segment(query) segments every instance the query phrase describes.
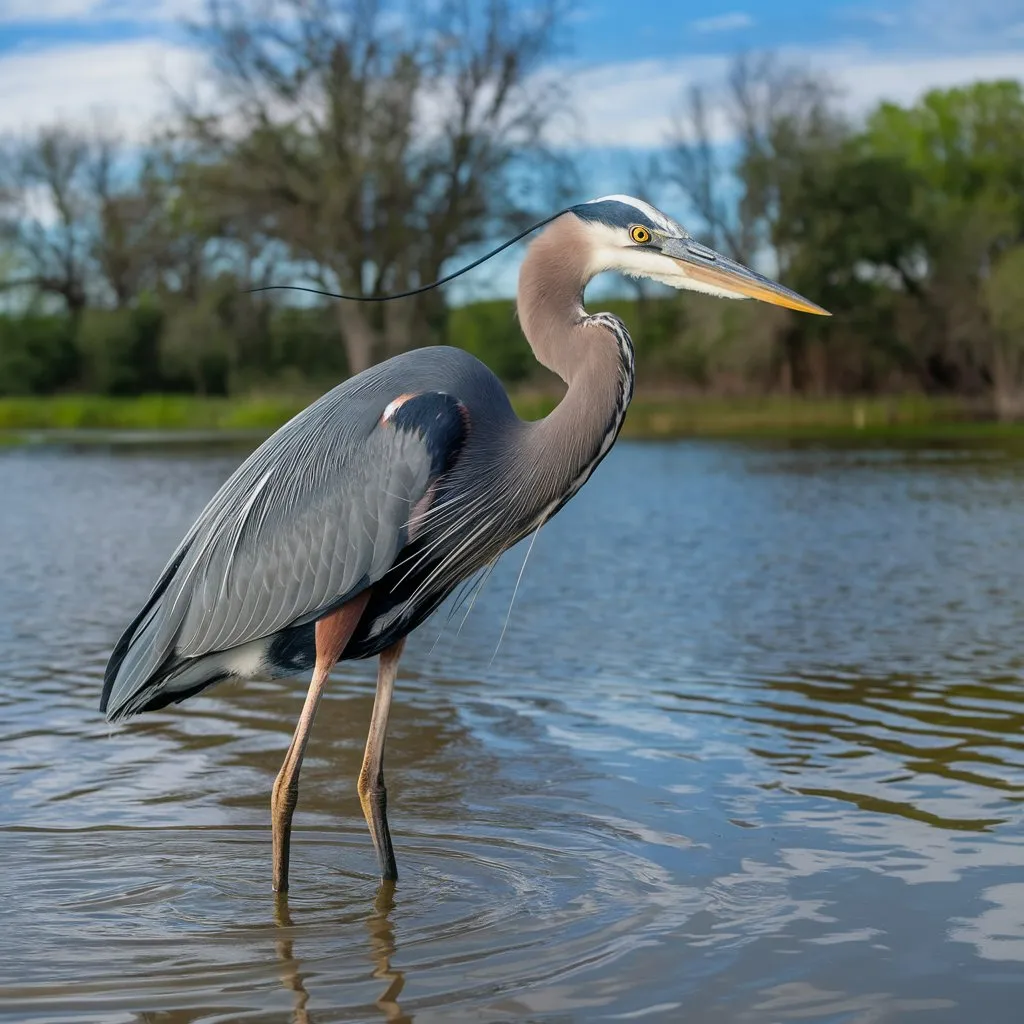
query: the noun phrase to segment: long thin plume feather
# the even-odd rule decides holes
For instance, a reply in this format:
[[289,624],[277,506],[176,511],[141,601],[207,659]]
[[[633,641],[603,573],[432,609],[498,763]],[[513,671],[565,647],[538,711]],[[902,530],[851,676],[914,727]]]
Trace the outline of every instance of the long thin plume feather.
[[567,207],[523,230],[494,249],[465,266],[431,283],[402,292],[384,295],[348,295],[305,286],[293,285],[266,285],[247,289],[247,293],[253,293],[274,290],[296,290],[333,298],[363,302],[381,302],[415,296],[443,285],[474,269],[503,251],[533,232],[546,225],[573,208]]
[[456,633],[456,637],[460,636],[463,628],[479,596],[501,558],[501,553],[490,562],[482,576],[479,584],[474,589],[466,611],[460,623]]
[[432,654],[443,637],[462,604],[467,605],[455,635],[457,639],[461,634],[462,630],[474,606],[479,595],[483,589],[500,559],[500,554],[482,569],[477,571],[460,590],[448,613],[442,626],[428,653]]
[[533,534],[517,578],[501,633],[489,663],[489,667],[492,665],[508,628],[515,599],[529,558],[544,522],[543,520],[535,530]]

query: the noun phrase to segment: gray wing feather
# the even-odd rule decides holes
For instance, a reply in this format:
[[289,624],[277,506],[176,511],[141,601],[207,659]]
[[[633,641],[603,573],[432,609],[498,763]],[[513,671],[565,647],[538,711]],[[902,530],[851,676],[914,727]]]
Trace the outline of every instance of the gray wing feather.
[[116,707],[138,690],[171,654],[188,659],[236,646],[312,620],[384,576],[407,541],[407,525],[413,505],[425,495],[431,483],[431,456],[421,435],[380,425],[380,414],[389,396],[341,387],[306,409],[258,449],[217,492],[167,565],[180,561],[161,597],[138,626],[113,683],[109,706]]
[[429,487],[430,459],[416,437],[382,428],[366,439],[360,459],[338,457],[297,479],[292,467],[284,465],[259,479],[264,485],[240,505],[228,530],[221,531],[185,570],[194,573],[188,610],[184,617],[176,653],[186,658],[229,648],[300,622],[354,591],[361,581],[371,583],[384,575],[405,542],[405,527],[412,506]]

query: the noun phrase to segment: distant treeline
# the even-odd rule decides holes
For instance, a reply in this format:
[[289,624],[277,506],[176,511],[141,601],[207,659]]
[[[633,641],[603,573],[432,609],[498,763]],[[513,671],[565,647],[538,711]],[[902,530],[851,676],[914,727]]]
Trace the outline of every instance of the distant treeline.
[[[511,383],[537,375],[508,300],[448,308],[440,291],[385,305],[324,301],[253,287],[297,281],[366,298],[416,288],[570,199],[588,198],[585,168],[548,143],[557,120],[572,114],[556,79],[535,73],[550,56],[565,6],[559,2],[424,5],[422,20],[389,18],[387,0],[282,0],[270,15],[258,0],[211,5],[195,37],[210,58],[215,106],[183,103],[144,146],[124,144],[104,130],[56,125],[0,146],[0,394],[193,392],[212,395],[313,390],[409,347],[446,341],[472,350]],[[932,92],[910,107],[885,104],[854,122],[825,76],[769,55],[737,57],[727,78],[685,92],[663,152],[648,165],[637,164],[621,187],[657,202],[681,192],[688,202],[678,212],[696,236],[738,260],[760,267],[833,312],[827,320],[753,303],[726,302],[631,285],[633,298],[589,304],[623,314],[636,338],[640,382],[724,394],[923,394],[981,397],[1003,418],[1024,417],[1024,90],[1017,80]]]
[[[322,307],[267,306],[257,324],[236,318],[229,306],[207,315],[186,307],[168,310],[155,298],[146,298],[123,309],[86,309],[76,318],[63,311],[0,315],[0,396],[77,392],[121,396],[160,392],[217,395],[273,390],[300,392],[334,383],[348,375],[349,369],[333,311]],[[491,300],[444,312],[435,340],[469,349],[483,358],[509,382],[523,381],[535,366],[518,327],[511,300]]]
[[[234,305],[248,306],[246,295],[235,294],[211,315],[182,305],[168,310],[153,296],[121,309],[85,309],[75,318],[64,311],[0,314],[0,397],[71,392],[126,396],[160,392],[217,395],[277,391],[300,393],[335,383],[350,372],[333,310],[320,306],[293,307],[269,304],[256,324],[233,309]],[[596,304],[621,316],[636,332],[643,370],[668,371],[674,381],[704,386],[710,381],[709,352],[723,353],[724,346],[711,342],[701,350],[699,325],[688,320],[689,307],[670,298],[635,300],[611,298]],[[510,385],[531,382],[540,371],[521,333],[512,299],[493,299],[442,310],[433,327],[431,341],[461,347],[480,357]],[[715,318],[716,330],[728,329],[729,319]]]
[[[86,309],[76,318],[63,311],[0,314],[0,396],[81,392],[119,397],[162,392],[222,395],[275,392],[301,394],[331,386],[350,373],[333,309],[318,306],[296,307],[268,304],[255,327],[247,315],[236,320],[229,301],[215,316],[182,305],[168,311],[153,297],[120,309]],[[780,316],[774,309],[754,303],[729,303],[699,296],[682,298],[671,296],[596,299],[590,306],[614,312],[628,324],[636,342],[639,381],[646,386],[738,394],[770,392],[776,371],[769,363],[769,338]],[[492,299],[441,310],[428,341],[458,346],[481,358],[509,385],[543,385],[553,380],[536,363],[522,335],[512,299]],[[246,296],[235,295],[236,303],[246,306]]]

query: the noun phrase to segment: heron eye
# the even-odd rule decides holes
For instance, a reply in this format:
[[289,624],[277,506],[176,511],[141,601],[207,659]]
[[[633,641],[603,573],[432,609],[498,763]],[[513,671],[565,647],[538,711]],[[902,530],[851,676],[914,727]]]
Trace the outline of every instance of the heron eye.
[[648,243],[651,239],[651,234],[649,230],[644,227],[639,225],[635,225],[630,230],[630,236],[633,242],[641,245]]

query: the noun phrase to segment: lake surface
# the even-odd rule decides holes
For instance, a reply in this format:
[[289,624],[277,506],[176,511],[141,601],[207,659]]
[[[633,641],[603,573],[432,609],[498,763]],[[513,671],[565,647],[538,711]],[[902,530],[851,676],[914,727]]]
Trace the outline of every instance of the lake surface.
[[373,697],[373,663],[339,665],[316,722],[302,777],[288,906],[276,906],[270,890],[269,793],[305,693],[306,679],[223,686],[180,706],[111,728],[96,709],[106,656],[185,529],[241,457],[239,451],[25,448],[0,451],[0,1017],[29,1022],[629,1021],[992,1024],[1021,1021],[1024,987],[1024,462],[1002,451],[862,450],[704,443],[619,444],[578,497],[540,533],[508,616],[525,545],[507,554],[466,617],[437,615],[409,642],[393,709],[387,754],[390,815],[401,879],[393,895],[377,898],[376,863],[354,789]]

